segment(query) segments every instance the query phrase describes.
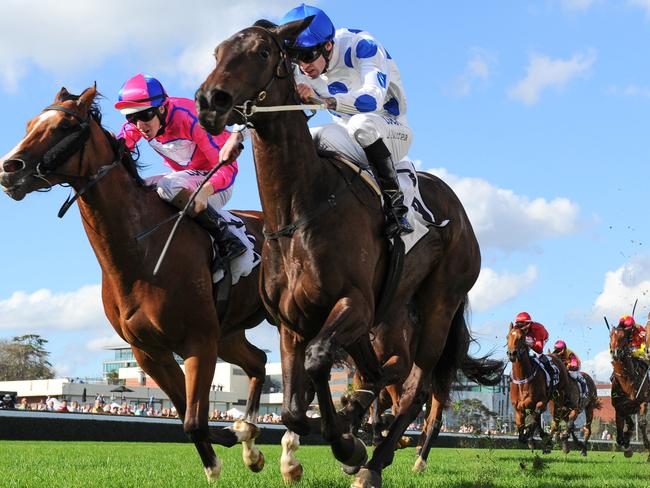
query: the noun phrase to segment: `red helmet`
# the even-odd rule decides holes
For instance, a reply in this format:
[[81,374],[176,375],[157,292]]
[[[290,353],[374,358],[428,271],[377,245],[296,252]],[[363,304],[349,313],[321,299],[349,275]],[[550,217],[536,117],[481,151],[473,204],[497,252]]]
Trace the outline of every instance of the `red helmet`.
[[557,340],[554,344],[554,351],[561,352],[565,350],[566,349],[566,345],[565,341],[561,340]]
[[628,315],[623,315],[619,320],[619,326],[627,328],[631,327],[635,325],[635,320],[632,316]]
[[525,312],[520,312],[515,318],[515,323],[523,323],[532,322],[532,319],[529,313]]

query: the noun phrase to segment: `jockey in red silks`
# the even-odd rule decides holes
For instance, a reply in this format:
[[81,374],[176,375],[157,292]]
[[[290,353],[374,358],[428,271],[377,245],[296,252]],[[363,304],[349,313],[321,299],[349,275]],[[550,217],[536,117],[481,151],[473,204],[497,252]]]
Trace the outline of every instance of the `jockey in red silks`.
[[520,312],[515,318],[514,323],[515,327],[527,327],[526,343],[536,354],[542,354],[544,345],[548,339],[548,333],[543,324],[533,321],[530,315],[526,312]]
[[632,356],[638,358],[644,357],[646,352],[646,329],[641,325],[635,322],[634,317],[627,315],[623,315],[619,320],[618,326],[625,329],[627,331],[631,330],[631,339],[629,344],[632,349]]
[[173,171],[169,173],[147,178],[146,183],[156,185],[159,197],[182,209],[186,204],[190,195],[201,183],[209,171],[222,161],[228,161],[203,186],[194,200],[195,219],[213,235],[217,242],[221,259],[227,261],[242,254],[247,248],[228,228],[227,221],[216,211],[222,208],[232,195],[232,189],[238,169],[235,159],[241,152],[243,135],[237,132],[229,133],[225,131],[216,136],[209,135],[199,124],[194,101],[185,98],[169,97],[162,85],[156,78],[139,73],[125,82],[119,92],[118,101],[115,106],[127,119],[117,137],[124,140],[129,150],[134,151],[139,140],[144,137],[153,149],[162,156],[165,164]]

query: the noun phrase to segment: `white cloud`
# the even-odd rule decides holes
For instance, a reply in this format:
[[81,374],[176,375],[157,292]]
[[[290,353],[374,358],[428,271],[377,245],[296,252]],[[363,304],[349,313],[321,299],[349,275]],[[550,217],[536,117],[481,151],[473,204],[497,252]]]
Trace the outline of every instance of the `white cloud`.
[[584,11],[590,8],[595,2],[595,0],[561,0],[561,5],[563,10],[570,11]]
[[574,54],[569,60],[553,59],[547,56],[535,53],[531,54],[527,71],[526,77],[509,90],[509,97],[522,102],[527,105],[533,105],[537,103],[543,90],[550,87],[563,87],[570,81],[579,76],[583,76],[587,74],[596,60],[596,53],[593,49],[586,52]]
[[510,300],[514,298],[524,289],[528,287],[536,280],[538,275],[537,268],[531,265],[523,273],[497,272],[489,268],[482,268],[478,279],[476,283],[469,293],[470,302],[473,310],[481,311],[485,311]]
[[112,334],[101,336],[86,342],[85,346],[87,350],[94,351],[102,351],[109,347],[115,346],[126,347],[129,345],[123,340],[114,332]]
[[470,58],[467,63],[463,73],[454,80],[452,84],[452,91],[455,96],[466,96],[470,94],[474,85],[478,81],[487,81],[490,77],[496,64],[496,56],[484,49],[480,48],[473,48],[470,53]]
[[[427,170],[443,179],[454,191],[463,203],[481,245],[506,250],[526,248],[536,241],[557,236],[572,234],[579,229],[578,219],[579,209],[578,205],[566,198],[556,198],[550,201],[543,198],[530,199],[526,196],[518,195],[511,190],[498,188],[485,180],[477,178],[461,177],[452,174],[443,168]],[[441,215],[436,217],[441,219],[446,217]]]
[[602,320],[603,315],[615,320],[622,315],[631,313],[634,302],[637,298],[639,302],[635,315],[638,321],[644,323],[646,318],[641,313],[645,314],[648,309],[650,293],[650,254],[635,256],[618,269],[606,273],[603,289],[595,301],[593,309],[593,320]]
[[605,350],[596,354],[596,355],[593,359],[589,359],[582,362],[581,369],[591,375],[594,380],[603,381],[607,381],[610,377],[612,373],[611,357],[610,356],[609,350]]
[[0,300],[0,329],[25,330],[41,330],[50,331],[54,329],[63,330],[102,328],[108,326],[101,301],[101,285],[90,285],[71,292],[55,292],[45,289],[38,290],[30,294],[23,291],[14,292],[8,299]]
[[633,6],[637,6],[645,10],[646,14],[647,17],[650,18],[650,0],[629,0],[628,3]]
[[212,52],[218,43],[235,32],[262,17],[277,18],[295,5],[295,0],[244,0],[233,3],[222,0],[194,0],[187,2],[160,0],[154,4],[121,0],[106,2],[98,0],[69,0],[64,5],[53,1],[31,0],[10,0],[3,2],[0,20],[0,81],[7,90],[14,90],[22,77],[27,75],[31,65],[56,74],[65,74],[73,71],[90,70],[106,61],[111,56],[119,55],[135,58],[147,70],[179,78],[185,83],[194,85],[205,77],[213,65]]

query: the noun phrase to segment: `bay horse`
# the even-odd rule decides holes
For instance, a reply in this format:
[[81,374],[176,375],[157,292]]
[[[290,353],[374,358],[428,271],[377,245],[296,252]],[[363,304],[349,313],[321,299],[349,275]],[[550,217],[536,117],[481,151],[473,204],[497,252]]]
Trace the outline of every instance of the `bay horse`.
[[[559,434],[563,452],[568,453],[571,449],[568,441],[569,435],[579,448],[582,456],[587,456],[588,444],[591,434],[591,428],[594,412],[602,406],[597,394],[597,389],[595,383],[590,375],[584,372],[579,372],[584,379],[587,386],[587,393],[583,396],[576,381],[567,375],[567,390],[564,395],[565,403],[558,406],[555,401],[551,400],[552,423],[550,432],[551,438]],[[575,420],[583,411],[585,415],[585,422],[582,430],[584,436],[581,442],[575,434]],[[565,423],[565,429],[560,426]]]
[[[102,301],[107,318],[119,336],[129,344],[139,365],[167,394],[176,408],[188,438],[194,443],[202,461],[208,481],[219,477],[221,463],[210,443],[230,446],[242,441],[244,448],[244,461],[252,471],[258,471],[264,466],[264,457],[252,441],[259,431],[255,424],[261,391],[265,376],[266,354],[246,340],[244,330],[260,323],[266,316],[258,291],[259,275],[258,268],[233,286],[228,304],[218,312],[213,298],[211,270],[212,249],[209,235],[193,221],[183,221],[165,263],[157,277],[151,274],[167,238],[163,231],[138,241],[136,236],[172,215],[176,210],[160,199],[154,188],[145,186],[130,152],[101,125],[101,113],[95,99],[97,92],[93,85],[77,97],[62,87],[49,107],[28,122],[25,136],[0,162],[0,182],[5,193],[15,200],[21,200],[29,193],[67,183],[75,190],[84,228],[102,271]],[[250,378],[246,417],[231,428],[215,428],[208,425],[209,397],[217,357],[241,366]],[[263,219],[258,212],[241,212],[240,216],[256,240],[256,249],[261,252]],[[174,358],[174,352],[184,359],[185,373]]]
[[611,392],[611,401],[615,410],[616,432],[616,445],[623,447],[625,457],[631,457],[633,453],[630,443],[635,427],[633,415],[638,415],[638,421],[644,447],[649,453],[648,459],[650,463],[650,443],[647,433],[647,424],[648,404],[650,400],[650,385],[647,377],[648,365],[639,359],[632,357],[631,338],[631,331],[621,327],[614,327],[610,333],[610,352],[613,368]]
[[512,364],[510,392],[510,399],[514,410],[519,442],[528,444],[529,448],[534,449],[534,434],[539,431],[542,442],[542,449],[545,454],[550,452],[551,441],[549,436],[541,426],[541,416],[551,401],[553,408],[561,408],[566,402],[564,397],[567,391],[568,377],[566,368],[560,359],[555,356],[548,356],[559,371],[559,383],[555,389],[548,386],[544,372],[538,363],[534,363],[529,354],[529,347],[526,343],[526,337],[528,330],[528,326],[514,326],[510,323],[507,339],[507,351],[508,357]]
[[[433,371],[445,359],[451,362],[445,368],[463,361],[462,352],[448,350],[449,338],[467,329],[464,316],[468,293],[480,272],[480,251],[472,227],[458,198],[444,182],[430,174],[418,173],[421,193],[429,210],[453,222],[444,229],[431,228],[406,256],[401,280],[379,325],[375,314],[389,259],[389,244],[383,235],[384,221],[380,201],[351,169],[318,154],[302,111],[253,112],[253,108],[299,104],[292,67],[284,47],[312,22],[310,18],[271,28],[267,20],[242,30],[220,44],[215,50],[216,66],[195,93],[200,122],[210,133],[220,133],[227,124],[244,122],[254,127],[252,136],[258,187],[267,231],[262,260],[262,296],[280,329],[283,384],[283,422],[289,429],[284,438],[282,472],[286,481],[299,479],[303,467],[290,460],[297,436],[311,432],[305,410],[315,392],[321,412],[321,431],[336,458],[346,466],[361,467],[352,485],[360,487],[381,486],[381,471],[392,462],[396,444],[425,402]],[[366,447],[348,426],[357,424],[383,386],[399,382],[404,384],[397,415],[386,436],[367,462]],[[335,411],[328,383],[334,353],[341,346],[352,357],[365,382],[363,390],[356,390],[343,414]],[[410,328],[415,338],[412,354],[401,342],[394,344],[396,351],[384,364],[378,360],[370,340],[371,329],[382,325],[399,334]]]

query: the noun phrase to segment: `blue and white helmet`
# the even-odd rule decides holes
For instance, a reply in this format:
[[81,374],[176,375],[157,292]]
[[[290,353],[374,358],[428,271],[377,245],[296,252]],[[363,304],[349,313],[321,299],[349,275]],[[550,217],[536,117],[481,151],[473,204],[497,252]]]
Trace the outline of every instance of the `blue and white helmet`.
[[314,16],[313,20],[307,28],[301,33],[300,33],[292,47],[297,48],[310,48],[321,45],[333,39],[335,34],[335,28],[329,17],[319,8],[307,5],[303,3],[288,12],[279,23],[284,24],[290,22],[304,19],[310,16]]

